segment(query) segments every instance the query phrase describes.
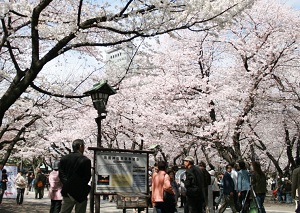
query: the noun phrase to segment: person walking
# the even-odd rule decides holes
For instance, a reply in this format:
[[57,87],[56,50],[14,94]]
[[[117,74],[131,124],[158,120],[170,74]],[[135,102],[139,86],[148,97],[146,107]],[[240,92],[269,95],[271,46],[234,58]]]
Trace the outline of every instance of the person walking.
[[32,173],[28,173],[27,180],[27,190],[26,194],[28,195],[32,188],[33,174]]
[[216,201],[217,197],[221,196],[220,195],[220,188],[218,184],[218,181],[215,175],[215,171],[214,170],[210,170],[209,173],[211,176],[211,184],[209,185],[212,185],[213,199],[213,205],[214,209],[218,209],[218,205]]
[[167,175],[168,174],[170,178],[170,182],[172,187],[175,194],[175,201],[174,206],[171,207],[175,210],[176,213],[177,211],[177,209],[176,209],[179,196],[180,196],[179,191],[179,184],[176,182],[175,177],[175,173],[173,169],[171,169],[167,171]]
[[186,204],[186,189],[184,183],[184,181],[186,177],[185,178],[185,174],[184,172],[182,176],[181,176],[179,189],[180,193],[180,204],[179,208],[184,208]]
[[16,199],[17,205],[21,205],[23,204],[25,188],[26,188],[27,184],[26,180],[23,175],[24,175],[24,171],[22,170],[20,170],[17,175],[15,181],[15,186],[17,190],[17,197]]
[[203,207],[204,211],[204,212],[208,212],[208,187],[211,183],[211,176],[207,170],[206,167],[206,163],[203,161],[202,160],[199,164],[199,167],[203,174],[204,178],[204,186],[205,202]]
[[244,213],[249,212],[250,205],[250,201],[249,196],[247,199],[246,196],[248,191],[250,191],[250,174],[247,169],[244,161],[239,161],[238,164],[239,169],[238,173],[237,188],[239,202],[241,205],[242,206],[241,213]]
[[232,167],[229,163],[227,166],[226,164],[226,171],[223,177],[223,187],[224,201],[220,208],[219,213],[223,213],[226,210],[227,206],[231,206],[229,207],[231,208],[233,213],[237,213],[235,206],[234,198],[235,188],[234,182],[231,176]]
[[81,139],[77,139],[73,141],[72,146],[73,152],[62,157],[60,161],[59,172],[59,178],[63,185],[61,193],[63,197],[63,200],[61,209],[61,213],[71,213],[75,205],[75,213],[85,213],[87,205],[87,197],[91,188],[88,184],[91,178],[91,160],[83,155],[85,148],[84,141]]
[[266,196],[267,188],[267,181],[266,176],[262,170],[260,164],[257,162],[252,162],[253,174],[252,172],[251,184],[256,195],[256,197],[258,208],[260,213],[266,213],[264,206],[264,201]]
[[62,184],[59,178],[59,171],[58,173],[59,165],[59,161],[55,161],[53,166],[53,170],[49,175],[49,183],[50,187],[49,189],[48,196],[51,200],[50,213],[59,213],[61,209],[62,201],[61,188],[62,190]]
[[41,169],[37,169],[37,174],[34,182],[35,194],[35,199],[42,199],[44,195],[44,190],[46,183],[46,176],[42,173]]
[[230,162],[231,168],[232,166],[231,176],[233,180],[234,184],[234,201],[236,208],[241,206],[240,204],[239,206],[238,198],[237,183],[238,179],[238,175],[237,170],[238,164],[236,162],[232,162],[231,164]]
[[203,173],[200,169],[200,168],[194,165],[194,158],[191,156],[187,156],[184,160],[184,165],[186,169],[186,178],[184,182],[186,189],[186,195],[187,199],[186,203],[185,212],[190,213],[197,213],[202,212],[203,208],[205,204],[204,180],[204,176]]
[[292,175],[292,193],[291,191],[292,199],[294,199],[296,202],[296,213],[300,213],[299,197],[298,194],[300,191],[300,158],[297,158],[296,161],[296,168],[293,170]]
[[8,177],[7,174],[6,169],[4,169],[3,168],[2,173],[1,187],[2,187],[0,190],[1,191],[0,194],[0,205],[2,202],[3,196],[7,188]]
[[152,181],[152,199],[151,197],[153,208],[153,212],[158,213],[173,213],[175,212],[174,207],[173,205],[164,200],[164,191],[174,196],[174,201],[175,199],[175,194],[170,181],[170,177],[166,172],[166,163],[163,161],[161,161],[157,163],[158,168],[158,172],[154,172],[153,174]]

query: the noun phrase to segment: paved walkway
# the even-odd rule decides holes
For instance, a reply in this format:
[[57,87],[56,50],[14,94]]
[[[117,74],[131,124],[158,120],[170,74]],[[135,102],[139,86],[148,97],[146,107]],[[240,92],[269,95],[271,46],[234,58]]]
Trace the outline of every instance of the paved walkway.
[[[4,199],[0,207],[0,213],[48,213],[50,208],[50,200],[46,197],[42,199],[34,199],[34,192],[30,192],[29,195],[25,195],[24,201],[23,205],[19,206],[14,199]],[[268,197],[265,206],[267,213],[290,213],[294,212],[295,206],[294,204],[281,204],[270,201]],[[116,203],[101,200],[100,207],[100,213],[122,213],[124,210],[116,208]],[[178,208],[178,213],[183,213],[183,208]],[[130,213],[135,212],[131,209],[128,209],[126,212]],[[151,213],[154,211],[151,209],[149,209],[149,213]],[[232,211],[227,208],[226,213]],[[45,195],[47,195],[47,191],[45,191]],[[87,212],[89,212],[89,205]]]

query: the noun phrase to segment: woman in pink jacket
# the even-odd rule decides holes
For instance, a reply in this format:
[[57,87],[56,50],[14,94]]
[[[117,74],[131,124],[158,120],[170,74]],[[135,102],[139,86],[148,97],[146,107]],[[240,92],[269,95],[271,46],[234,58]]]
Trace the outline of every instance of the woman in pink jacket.
[[164,201],[164,191],[165,191],[173,195],[175,194],[171,185],[169,176],[166,172],[166,163],[162,161],[158,163],[158,172],[153,174],[152,181],[152,201],[154,209],[154,212],[161,213],[167,213],[171,212],[174,213],[174,210],[170,209],[168,204]]
[[62,184],[59,177],[59,173],[58,171],[59,165],[59,161],[55,161],[54,163],[53,170],[49,175],[49,181],[50,187],[49,191],[48,196],[51,200],[51,202],[50,213],[59,213],[61,209],[62,201],[61,188],[62,190]]

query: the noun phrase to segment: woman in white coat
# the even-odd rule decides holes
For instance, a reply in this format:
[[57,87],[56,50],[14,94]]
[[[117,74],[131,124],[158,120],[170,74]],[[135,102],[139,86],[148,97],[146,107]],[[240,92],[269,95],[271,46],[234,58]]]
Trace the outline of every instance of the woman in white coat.
[[25,189],[27,185],[27,182],[23,175],[24,175],[24,171],[22,170],[20,170],[17,175],[15,181],[15,186],[17,190],[17,195],[16,202],[17,200],[17,205],[22,205],[24,199],[24,195]]

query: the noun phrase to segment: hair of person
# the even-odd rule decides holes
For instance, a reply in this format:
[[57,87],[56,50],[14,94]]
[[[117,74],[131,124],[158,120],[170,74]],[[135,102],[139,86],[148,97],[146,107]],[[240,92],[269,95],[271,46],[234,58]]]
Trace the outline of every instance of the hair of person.
[[2,173],[6,173],[7,172],[5,168],[4,170],[3,168]]
[[231,162],[229,165],[233,168],[235,169],[236,165],[236,163],[235,162]]
[[166,173],[168,174],[173,173],[175,176],[175,171],[172,169],[168,169]]
[[206,163],[203,161],[202,160],[199,164],[199,166],[206,167]]
[[84,145],[84,141],[81,139],[77,139],[75,140],[74,140],[72,144],[72,148],[74,152],[79,151],[81,145],[82,147]]
[[211,170],[215,170],[215,167],[210,163],[208,164]]
[[158,169],[159,170],[165,170],[166,168],[166,162],[164,161],[160,161],[157,163]]
[[261,175],[263,175],[264,174],[262,170],[261,171],[261,166],[259,162],[252,162],[253,171],[258,174]]
[[231,164],[227,164],[225,168],[226,168],[226,170],[230,167],[232,167]]
[[241,170],[246,170],[246,165],[244,161],[239,161],[238,163]]

